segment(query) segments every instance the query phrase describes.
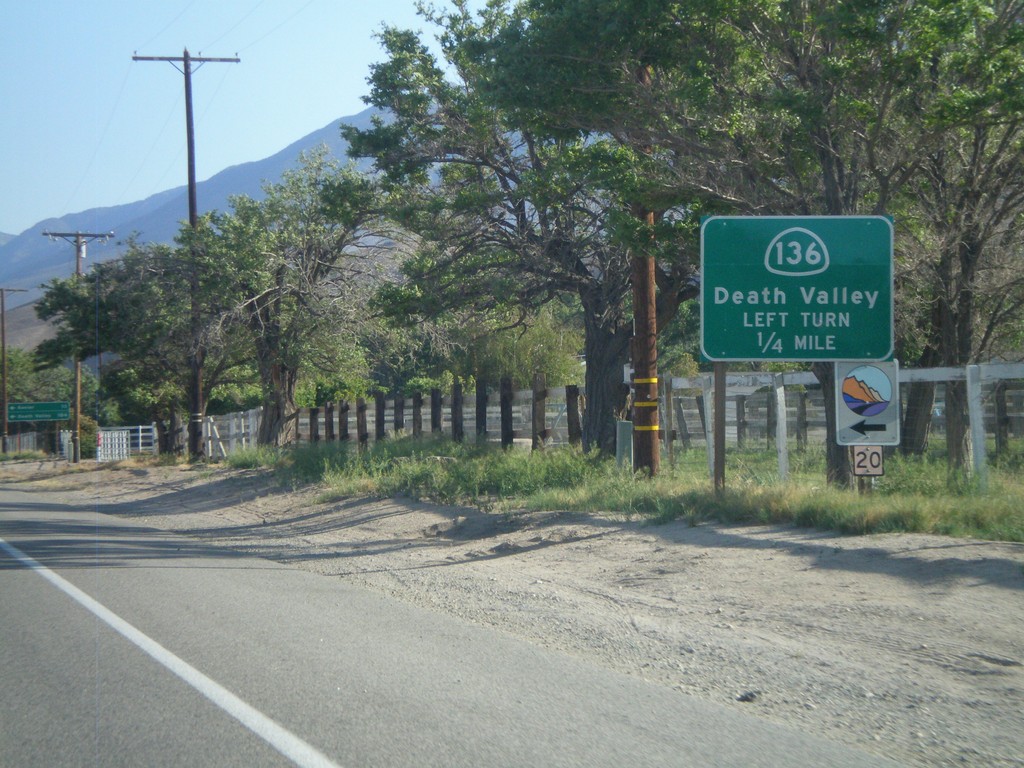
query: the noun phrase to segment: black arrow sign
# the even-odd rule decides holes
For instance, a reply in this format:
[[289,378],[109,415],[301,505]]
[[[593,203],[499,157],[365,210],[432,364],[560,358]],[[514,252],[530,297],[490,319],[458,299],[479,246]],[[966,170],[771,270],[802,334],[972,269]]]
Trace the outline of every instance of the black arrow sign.
[[869,432],[883,432],[887,430],[887,426],[883,424],[869,424],[865,421],[862,421],[857,424],[851,426],[850,428],[864,436]]

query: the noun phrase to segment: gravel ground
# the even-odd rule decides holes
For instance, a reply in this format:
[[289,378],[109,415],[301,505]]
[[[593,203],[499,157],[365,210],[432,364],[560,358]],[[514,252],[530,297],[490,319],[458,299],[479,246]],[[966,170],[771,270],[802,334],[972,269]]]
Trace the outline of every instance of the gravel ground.
[[785,526],[649,525],[614,517],[558,513],[499,514],[401,499],[352,499],[319,504],[317,489],[286,490],[263,472],[214,469],[116,467],[66,474],[56,465],[33,463],[0,469],[0,482],[34,483],[63,492],[68,503],[126,517],[360,585],[430,609],[495,628],[623,672],[912,765],[1024,766],[1024,545],[906,534],[853,537]]

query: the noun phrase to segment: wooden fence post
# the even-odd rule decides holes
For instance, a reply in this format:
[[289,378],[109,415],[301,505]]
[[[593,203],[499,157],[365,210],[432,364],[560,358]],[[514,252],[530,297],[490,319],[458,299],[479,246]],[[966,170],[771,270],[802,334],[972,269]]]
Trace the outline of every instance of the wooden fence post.
[[386,439],[386,430],[385,415],[386,405],[384,392],[374,392],[375,410],[375,441],[379,442]]
[[512,410],[513,392],[512,379],[505,377],[500,380],[500,413],[501,435],[501,444],[503,448],[511,448],[514,444],[514,436]]
[[396,394],[394,400],[394,428],[396,437],[405,431],[405,401],[404,394]]
[[324,414],[325,440],[332,443],[336,438],[334,417],[335,411],[335,404],[332,402],[327,402],[324,407]]
[[735,399],[736,401],[736,419],[737,441],[737,446],[740,450],[745,446],[747,426],[746,413],[745,409],[747,398],[745,395],[737,395]]
[[682,447],[684,453],[691,448],[691,437],[685,417],[682,398],[675,400],[676,416],[676,426]]
[[996,383],[994,390],[995,412],[995,447],[997,455],[1005,454],[1008,448],[1009,438],[1009,420],[1007,404],[1007,386],[1006,381],[1001,380]]
[[488,401],[487,384],[485,380],[479,379],[476,384],[475,409],[476,422],[475,427],[475,431],[478,443],[486,442],[487,428],[487,409]]
[[412,397],[413,405],[412,403],[413,413],[412,415],[413,423],[412,429],[414,438],[418,438],[422,437],[422,413],[423,397],[422,392],[416,391]]
[[666,376],[664,390],[664,419],[662,420],[665,425],[663,432],[663,439],[668,455],[670,467],[675,467],[674,445],[675,437],[673,405],[674,398],[672,376]]
[[367,405],[364,398],[358,398],[356,409],[357,439],[360,450],[368,447],[369,435],[367,421]]
[[442,433],[443,427],[442,393],[440,389],[434,387],[431,391],[431,433]]
[[566,418],[569,444],[576,447],[582,446],[582,437],[580,403],[579,387],[575,385],[570,385],[566,387]]
[[317,443],[320,441],[319,418],[320,408],[309,408],[309,417],[310,443]]
[[461,381],[456,380],[453,385],[451,408],[452,436],[453,441],[459,443],[463,442],[464,438],[463,389]]
[[777,422],[777,412],[775,400],[773,392],[769,391],[766,397],[766,437],[769,448],[774,447]]
[[545,374],[539,373],[534,375],[533,386],[532,423],[532,447],[534,451],[544,447],[544,442],[548,435],[546,424],[546,405],[547,391]]
[[800,452],[806,451],[808,438],[808,419],[807,415],[808,395],[807,391],[804,390],[797,393],[796,437],[797,449]]
[[338,413],[338,439],[342,441],[346,441],[350,439],[349,426],[349,419],[350,405],[348,401],[343,401],[339,404]]

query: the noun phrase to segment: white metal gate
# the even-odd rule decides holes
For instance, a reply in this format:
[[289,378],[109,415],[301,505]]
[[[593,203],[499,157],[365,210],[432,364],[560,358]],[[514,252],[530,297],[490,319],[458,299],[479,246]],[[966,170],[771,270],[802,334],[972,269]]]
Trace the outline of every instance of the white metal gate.
[[[159,451],[158,437],[155,425],[138,425],[127,427],[102,427],[97,431],[96,442],[96,461],[103,462],[125,460],[134,455],[145,454],[156,455]],[[71,458],[71,432],[63,429],[60,434],[59,448],[62,458]]]
[[127,428],[119,429],[106,428],[98,431],[97,436],[97,454],[96,458],[98,462],[127,460],[131,454],[131,430]]

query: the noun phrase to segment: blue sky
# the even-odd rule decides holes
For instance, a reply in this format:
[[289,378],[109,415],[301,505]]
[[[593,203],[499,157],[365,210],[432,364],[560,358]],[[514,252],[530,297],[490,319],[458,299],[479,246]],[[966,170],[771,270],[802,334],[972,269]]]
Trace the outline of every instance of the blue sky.
[[369,65],[384,58],[374,34],[383,24],[432,31],[416,13],[414,0],[111,0],[0,0],[0,232],[18,234],[45,218],[134,201],[186,183],[184,77],[168,62],[132,62],[132,56],[181,56],[186,46],[192,56],[240,57],[239,64],[208,63],[193,71],[193,92],[198,180],[203,180],[230,166],[266,157],[336,119],[362,111]]

